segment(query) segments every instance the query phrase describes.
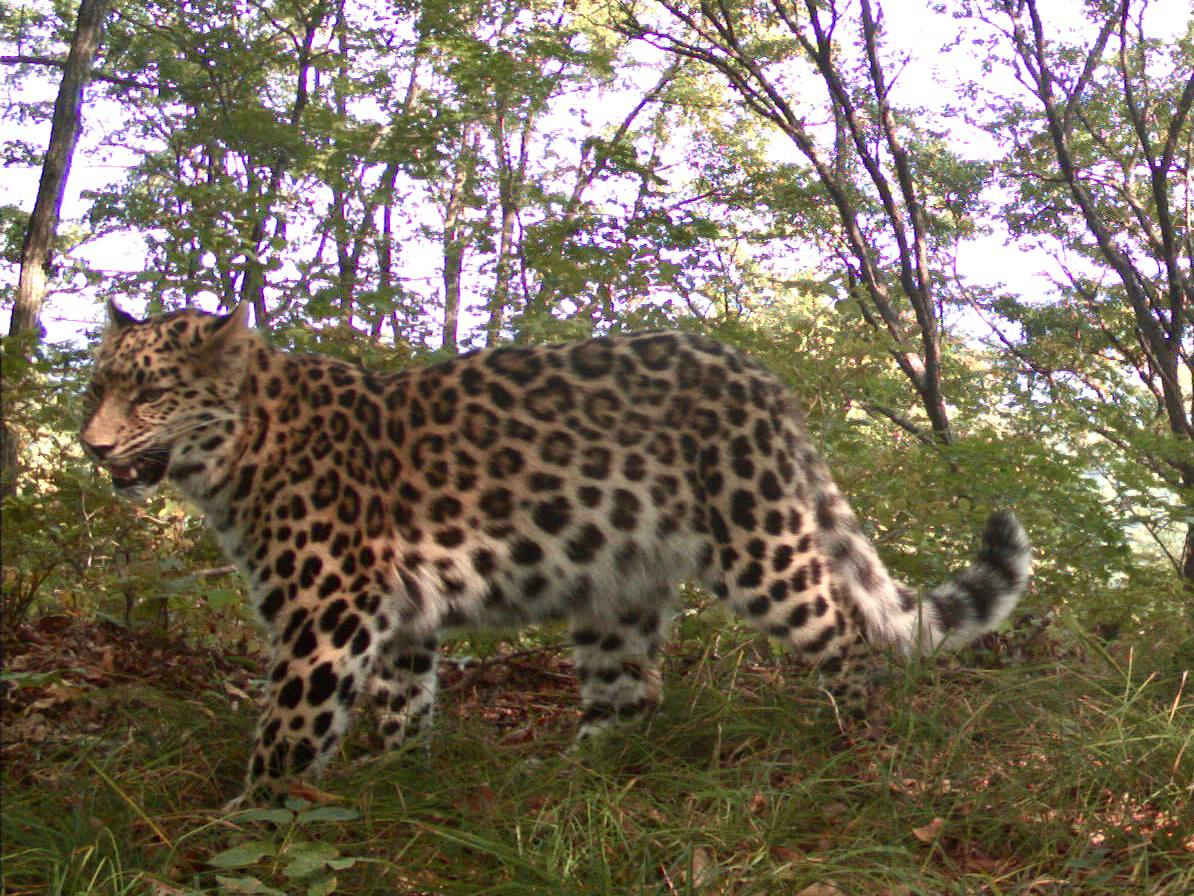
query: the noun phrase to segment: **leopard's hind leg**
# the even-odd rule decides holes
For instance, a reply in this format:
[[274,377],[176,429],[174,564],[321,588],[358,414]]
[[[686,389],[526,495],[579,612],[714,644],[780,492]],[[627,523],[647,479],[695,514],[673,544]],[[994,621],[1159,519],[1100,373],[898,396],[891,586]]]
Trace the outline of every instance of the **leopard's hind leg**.
[[754,495],[740,490],[728,508],[710,507],[712,533],[717,542],[718,568],[712,589],[729,607],[764,633],[783,642],[799,660],[817,670],[841,720],[864,715],[869,704],[873,653],[866,641],[859,617],[834,583],[831,563],[819,548],[814,514],[786,494]]
[[582,698],[582,714],[576,739],[584,740],[619,722],[643,716],[658,706],[662,698],[662,685],[658,659],[666,633],[669,614],[670,587],[660,586],[639,604],[624,605],[618,610],[608,609],[603,612],[591,607],[574,613],[569,621],[577,674]]
[[437,687],[438,656],[436,639],[432,637],[416,638],[397,636],[386,643],[380,652],[369,687],[380,724],[380,730],[386,750],[399,748],[407,740],[427,730],[433,718]]

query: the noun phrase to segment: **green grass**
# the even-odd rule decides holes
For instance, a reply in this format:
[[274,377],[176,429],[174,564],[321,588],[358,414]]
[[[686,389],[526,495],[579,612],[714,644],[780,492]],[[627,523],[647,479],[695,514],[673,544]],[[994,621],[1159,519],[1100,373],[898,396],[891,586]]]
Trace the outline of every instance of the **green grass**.
[[574,723],[574,689],[561,678],[561,658],[551,651],[450,679],[430,753],[418,748],[362,761],[369,737],[364,724],[318,788],[339,798],[314,809],[292,800],[290,810],[225,817],[214,809],[235,793],[253,722],[248,706],[234,710],[219,681],[199,693],[174,693],[142,681],[108,702],[103,727],[59,742],[7,768],[3,808],[3,893],[8,894],[182,894],[218,892],[388,894],[905,894],[1149,894],[1181,896],[1194,892],[1194,689],[1177,674],[1151,677],[1094,650],[997,670],[926,665],[895,673],[884,687],[881,720],[866,736],[843,743],[809,678],[783,662],[756,656],[762,646],[733,631],[713,636],[690,627],[668,658],[666,704],[651,721],[577,751],[566,751]]

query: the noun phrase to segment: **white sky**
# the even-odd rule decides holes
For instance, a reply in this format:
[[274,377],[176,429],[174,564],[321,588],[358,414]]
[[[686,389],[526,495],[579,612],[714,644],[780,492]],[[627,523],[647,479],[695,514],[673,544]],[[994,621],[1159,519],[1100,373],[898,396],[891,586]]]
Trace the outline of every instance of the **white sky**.
[[[944,55],[940,48],[952,38],[958,25],[952,18],[930,12],[926,0],[886,0],[882,4],[889,34],[886,43],[889,50],[907,50],[913,54],[896,81],[897,102],[915,101],[927,106],[939,106],[954,99],[953,84],[977,75],[977,55],[964,47]],[[1047,272],[1055,268],[1048,254],[1036,249],[1007,245],[999,234],[964,245],[959,258],[959,269],[970,282],[992,285],[1000,283],[1023,295],[1048,292]],[[80,195],[118,180],[132,159],[104,158],[94,151],[96,133],[113,125],[101,105],[87,108],[85,131],[74,159],[62,210],[64,220],[77,219],[87,208]],[[71,338],[101,317],[99,304],[86,294],[49,296],[42,318],[51,339]],[[96,268],[112,272],[139,270],[145,264],[140,241],[130,235],[116,235],[87,244],[78,251]],[[36,169],[9,168],[0,170],[0,204],[15,204],[26,210],[32,209],[40,172]],[[1191,14],[1190,0],[1152,0],[1149,25],[1165,36],[1184,30]],[[966,153],[979,157],[997,151],[989,137],[980,134],[957,132],[959,143]],[[1077,0],[1052,0],[1042,5],[1056,22],[1076,22],[1081,5]],[[44,145],[48,141],[49,121],[33,126],[20,136]],[[436,275],[440,257],[433,252],[424,259],[427,276]],[[993,75],[1007,82],[993,85],[1000,92],[1016,89],[1009,73]],[[45,96],[52,99],[58,85],[55,80],[44,84]],[[0,313],[0,326],[7,333],[8,309]]]

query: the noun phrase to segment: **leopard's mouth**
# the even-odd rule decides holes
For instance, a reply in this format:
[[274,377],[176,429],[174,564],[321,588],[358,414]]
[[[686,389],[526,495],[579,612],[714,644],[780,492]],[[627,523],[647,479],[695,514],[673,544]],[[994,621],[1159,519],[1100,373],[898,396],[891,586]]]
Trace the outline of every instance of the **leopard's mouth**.
[[119,491],[140,487],[150,487],[159,483],[166,474],[169,458],[168,452],[161,449],[154,449],[132,458],[130,462],[121,464],[106,462],[103,465],[111,477],[114,487]]

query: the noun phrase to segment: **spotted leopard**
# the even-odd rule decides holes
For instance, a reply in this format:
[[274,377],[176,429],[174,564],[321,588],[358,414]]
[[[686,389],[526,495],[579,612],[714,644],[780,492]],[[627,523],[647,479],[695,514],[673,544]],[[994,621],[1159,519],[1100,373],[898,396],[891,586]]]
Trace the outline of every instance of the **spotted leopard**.
[[142,500],[166,479],[198,506],[244,577],[273,643],[267,696],[241,799],[283,790],[291,775],[319,773],[345,733],[353,706],[365,694],[378,706],[385,746],[394,747],[429,723],[436,688],[437,636],[445,626],[508,626],[559,617],[569,624],[582,703],[578,737],[647,712],[662,699],[658,659],[677,582],[700,582],[723,603],[821,671],[829,693],[848,706],[864,701],[872,650],[889,645],[910,654],[960,646],[997,625],[1011,611],[1029,576],[1029,544],[1014,515],[992,515],[975,561],[951,582],[921,595],[891,579],[808,438],[791,396],[779,380],[740,352],[707,338],[673,332],[614,336],[560,345],[486,348],[423,369],[381,374],[322,356],[279,352],[248,326],[246,305],[223,317],[188,309],[141,321],[111,305],[87,400],[82,442],[123,495]]

